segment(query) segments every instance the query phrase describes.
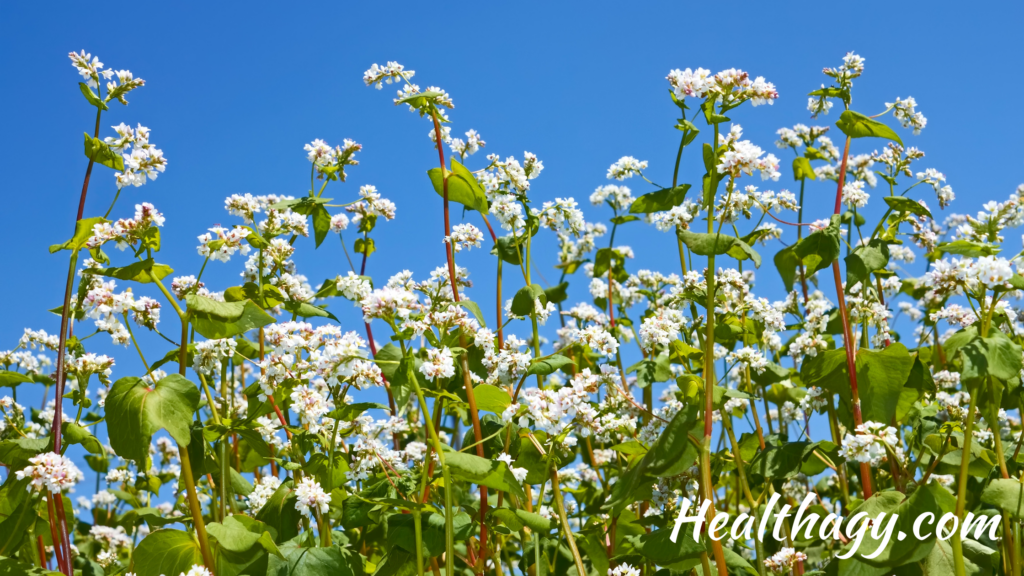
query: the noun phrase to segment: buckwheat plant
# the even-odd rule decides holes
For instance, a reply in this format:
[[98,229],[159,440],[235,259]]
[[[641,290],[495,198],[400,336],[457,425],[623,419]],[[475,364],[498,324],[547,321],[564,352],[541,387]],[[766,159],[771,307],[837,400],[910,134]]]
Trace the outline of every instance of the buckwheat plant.
[[[372,65],[362,77],[367,87],[396,89],[392,103],[426,123],[422,154],[437,161],[402,207],[358,173],[363,147],[354,141],[295,143],[296,163],[308,161],[308,190],[303,196],[231,194],[220,214],[197,214],[193,222],[167,222],[157,202],[126,201],[139,185],[164,195],[156,181],[168,164],[143,124],[101,119],[145,82],[84,52],[69,54],[97,120],[85,137],[86,169],[73,236],[49,250],[70,260],[58,331],[27,329],[12,349],[1,352],[0,460],[6,467],[0,525],[0,565],[10,574],[205,575],[280,574],[653,576],[657,574],[1021,574],[1022,477],[1022,255],[1005,251],[1006,234],[1024,222],[1023,186],[974,215],[936,216],[956,201],[951,183],[909,142],[928,124],[912,96],[852,107],[865,60],[850,52],[809,95],[807,123],[779,122],[777,148],[751,140],[731,117],[772,114],[779,91],[767,80],[740,70],[675,69],[666,78],[680,140],[672,165],[624,155],[590,181],[583,200],[543,190],[544,161],[530,152],[497,154],[476,129],[455,126],[455,99],[436,85],[420,89],[413,71],[396,62]],[[432,272],[367,270],[380,234],[411,212],[434,223],[434,238],[417,253]],[[336,234],[346,259],[322,259],[333,275],[317,285],[297,266],[296,250],[314,251]],[[484,294],[461,261],[471,251],[490,252],[496,292]],[[668,235],[662,247],[617,244],[619,229],[645,225]],[[84,208],[94,167],[114,174],[96,179],[111,205],[103,216],[85,217]],[[121,373],[126,362],[88,349],[107,339],[142,363],[137,374]],[[191,260],[172,266],[159,262],[165,241],[196,247]],[[636,253],[664,249],[673,255],[661,271],[636,268]],[[803,207],[807,195],[835,192],[830,214],[812,214]],[[206,268],[229,266],[239,273],[230,285],[206,285]],[[557,283],[545,281],[536,257],[547,250],[555,256]],[[773,302],[757,290],[766,281],[781,282],[787,295]],[[702,158],[703,173],[680,172],[686,149]],[[27,386],[40,390],[40,408],[25,407],[17,397]],[[334,312],[351,305],[362,325],[343,326]],[[739,528],[723,529],[720,513],[736,518]],[[96,476],[96,487],[83,486],[84,468]]]

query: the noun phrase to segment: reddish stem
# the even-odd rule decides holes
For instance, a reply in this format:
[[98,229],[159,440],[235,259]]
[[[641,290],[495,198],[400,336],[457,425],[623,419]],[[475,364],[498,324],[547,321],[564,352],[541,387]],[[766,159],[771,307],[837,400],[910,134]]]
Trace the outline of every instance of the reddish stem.
[[[54,454],[61,454],[62,430],[62,402],[65,391],[66,378],[65,369],[65,358],[68,330],[70,319],[70,303],[74,277],[74,271],[77,261],[77,250],[72,255],[65,290],[57,355],[55,412],[51,430],[54,437],[53,450]],[[66,560],[62,563],[58,561],[61,571],[67,576],[71,576],[71,565],[67,560],[70,555],[70,545],[66,521],[63,512],[63,503],[58,501],[57,507],[61,533],[64,537],[60,540],[54,542],[55,551],[62,548],[58,560],[62,557]],[[76,225],[82,218],[94,161],[90,158],[84,179],[76,217]],[[101,111],[97,110],[94,138],[98,136]]]
[[44,569],[44,570],[48,570],[48,563],[46,555],[45,548],[42,536],[37,536],[37,541],[38,551],[40,559],[40,567]]
[[[54,494],[50,493],[47,498],[47,503],[51,537],[53,543],[54,555],[58,568],[63,572],[69,567],[65,565],[65,558],[62,545],[63,541],[59,533],[56,516],[54,511],[53,498]],[[56,497],[62,497],[58,493]]]
[[[855,428],[863,424],[857,377],[855,353],[853,348],[854,342],[848,312],[845,301],[845,296],[838,259],[835,259],[832,264],[840,314],[842,321],[847,367],[850,380],[852,400],[852,414]],[[837,190],[834,214],[839,215],[841,211],[842,201],[842,195],[847,167],[850,143],[850,138],[847,136],[840,170],[837,182]],[[869,463],[861,462],[860,467],[861,478],[864,500],[870,498],[873,493],[871,479],[871,471]]]
[[[381,376],[388,398],[389,406],[392,416],[396,416],[397,412],[396,403],[388,380],[382,372]],[[364,322],[370,350],[373,357],[375,358],[377,354],[377,350],[372,333],[371,327],[369,322]],[[399,449],[399,444],[398,433],[393,433],[393,444],[396,451]],[[364,257],[364,265],[365,263],[365,255]]]
[[[432,113],[432,118],[435,130],[435,142],[439,157],[440,166],[442,171],[444,227],[445,237],[451,237],[450,226],[448,181],[441,134],[441,128],[436,113]],[[468,374],[464,355],[463,358],[463,375],[471,417],[473,424],[477,456],[484,458],[483,437],[472,383]],[[487,558],[487,527],[485,522],[488,504],[487,497],[487,486],[479,485],[480,495],[480,541],[481,551],[480,558]],[[453,299],[457,304],[460,300],[457,287],[457,279],[454,261],[453,247],[445,243],[445,250],[449,273],[449,281],[453,294]],[[479,574],[483,571],[473,570]],[[474,569],[478,563],[474,562]]]

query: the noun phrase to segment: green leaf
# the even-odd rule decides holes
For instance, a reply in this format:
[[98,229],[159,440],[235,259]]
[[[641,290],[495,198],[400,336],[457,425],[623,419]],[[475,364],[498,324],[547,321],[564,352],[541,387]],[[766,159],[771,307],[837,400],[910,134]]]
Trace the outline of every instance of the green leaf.
[[739,260],[751,259],[758,268],[761,263],[761,256],[747,244],[738,238],[720,233],[711,234],[703,233],[694,233],[683,229],[678,235],[680,239],[688,246],[693,253],[704,256],[727,254]]
[[67,250],[78,251],[84,247],[93,234],[93,227],[97,224],[110,222],[102,217],[95,217],[79,220],[76,222],[74,234],[72,238],[61,244],[50,245],[49,250],[51,254],[62,250]]
[[[953,512],[956,504],[955,498],[948,490],[937,483],[931,483],[918,489],[905,499],[900,499],[895,492],[878,493],[853,511],[855,513],[863,511],[875,518],[881,512],[896,515],[897,519],[894,528],[894,533],[913,534],[913,524],[923,515],[929,513],[936,519]],[[898,543],[895,539],[885,542],[885,538],[875,538],[867,532],[857,554],[865,564],[887,568],[916,563],[927,558],[936,542],[934,534],[924,540],[913,538]],[[878,553],[876,557],[871,559],[862,557]],[[887,515],[882,523],[887,523],[891,520]]]
[[327,548],[318,547],[308,548],[301,547],[295,542],[290,542],[280,547],[280,551],[284,556],[284,560],[274,556],[269,557],[267,576],[362,576],[363,572],[362,562],[357,554],[341,548],[338,544]]
[[585,558],[590,561],[597,575],[605,575],[609,572],[610,564],[608,558],[606,545],[603,534],[576,532],[575,535],[577,544]]
[[395,105],[407,104],[416,109],[421,111],[421,115],[428,112],[434,98],[442,95],[442,93],[437,91],[422,91],[400,98],[395,101]]
[[142,283],[151,283],[156,280],[160,280],[174,272],[168,265],[155,263],[151,257],[146,259],[123,267],[114,267],[90,270],[89,273],[107,277],[111,277],[127,281],[134,281]]
[[557,285],[544,289],[548,302],[558,304],[564,301],[568,298],[567,289],[569,285],[568,282],[563,282]]
[[199,406],[200,395],[196,385],[178,374],[172,374],[158,381],[154,388],[149,388],[138,377],[123,377],[114,383],[108,395],[105,405],[110,444],[119,456],[133,460],[140,465],[148,460],[150,437],[160,429],[166,429],[180,447],[187,447],[191,439],[190,427],[194,413]]
[[669,359],[671,363],[685,364],[688,359],[697,360],[703,356],[703,351],[692,346],[680,340],[675,340],[669,343]]
[[511,493],[522,499],[526,498],[522,487],[505,464],[500,462],[460,452],[447,452],[444,454],[446,463],[453,475],[468,482]]
[[888,196],[883,198],[887,205],[896,212],[911,213],[923,217],[933,218],[931,212],[923,205],[919,202],[903,196]]
[[514,237],[507,236],[498,239],[495,247],[491,252],[497,254],[503,261],[516,266],[521,265],[523,261],[524,246],[516,243]]
[[961,373],[961,379],[966,382],[970,382],[984,378],[990,375],[1000,381],[1007,382],[1015,378],[1019,377],[1022,366],[1022,348],[998,330],[993,330],[989,337],[976,337],[960,349],[963,361],[963,369]]
[[[295,505],[297,498],[294,493],[293,480],[285,480],[256,515],[255,518],[276,530],[279,541],[289,540],[298,534],[298,527],[301,517],[300,513],[296,510]],[[345,508],[350,508],[346,504]]]
[[[452,157],[451,164],[451,170],[448,175],[448,200],[462,204],[470,209],[486,214],[488,209],[485,191],[471,171],[466,168]],[[428,175],[437,194],[443,197],[445,193],[441,168],[433,168],[428,171]]]
[[370,409],[376,409],[389,410],[388,406],[377,403],[369,402],[342,405],[331,412],[326,416],[341,422],[352,422],[364,412]]
[[981,502],[1000,508],[1004,513],[1016,518],[1024,518],[1024,485],[1014,479],[1000,479],[991,480],[982,493]]
[[762,478],[792,478],[801,473],[804,463],[810,459],[818,459],[812,454],[823,444],[834,449],[835,445],[830,442],[790,442],[779,444],[768,444],[764,450],[760,450],[749,464],[751,472]]
[[97,138],[92,137],[88,133],[84,133],[85,138],[84,147],[85,156],[97,163],[119,171],[124,171],[124,161],[122,156],[115,152],[105,143]]
[[798,157],[793,160],[792,166],[795,180],[799,181],[807,179],[816,180],[816,175],[812,167],[808,158],[804,157]]
[[150,507],[137,507],[126,512],[122,518],[122,522],[128,525],[135,525],[138,523],[144,522],[151,527],[158,527],[174,523],[191,520],[187,517],[181,517],[165,516],[161,510]]
[[675,476],[690,468],[696,461],[699,454],[698,448],[690,441],[690,435],[699,425],[699,405],[693,403],[680,410],[666,426],[662,433],[642,459],[619,479],[612,487],[610,496],[601,508],[617,513],[637,499],[636,494],[641,488],[650,486],[652,478]]
[[389,382],[397,404],[404,406],[412,393],[413,387],[408,378],[417,377],[413,359],[404,357],[400,349],[392,343],[388,343],[384,347],[379,349],[374,359],[382,362],[379,366],[384,376]]
[[840,216],[834,215],[826,228],[813,232],[796,244],[793,253],[804,265],[809,275],[832,265],[840,253]]
[[203,565],[204,563],[198,542],[189,534],[183,531],[167,529],[159,529],[146,536],[134,551],[131,569],[137,576],[162,576],[166,574],[179,574],[186,573],[195,565]]
[[857,246],[845,259],[847,275],[847,289],[851,288],[859,282],[870,281],[870,274],[878,270],[884,269],[890,258],[888,243],[881,239],[876,238],[865,245]]
[[223,523],[210,523],[206,525],[208,533],[214,537],[222,548],[232,552],[246,552],[254,546],[259,543],[263,534],[274,530],[262,522],[243,515],[239,514],[230,516],[224,519]]
[[601,248],[596,253],[594,266],[592,271],[593,277],[603,277],[610,270],[614,270],[620,268],[624,262],[624,257],[612,248]]
[[902,141],[898,135],[886,125],[857,112],[850,110],[846,110],[841,115],[839,120],[836,124],[844,134],[851,138],[876,137],[892,140],[898,143],[902,146]]
[[[859,393],[864,421],[889,423],[895,415],[902,389],[908,380],[915,361],[903,344],[896,343],[882,350],[857,349],[856,364]],[[816,385],[838,394],[848,407],[852,401],[844,349],[828,350],[805,360],[801,368],[801,379],[806,386]]]
[[370,238],[359,238],[355,241],[353,249],[355,253],[364,254],[367,258],[376,251],[374,239]]
[[27,375],[16,372],[5,370],[0,370],[0,387],[9,387],[13,388],[23,383],[30,383],[34,380]]
[[314,230],[315,242],[315,247],[318,248],[327,236],[330,230],[331,220],[331,216],[322,204],[316,204],[311,213]]
[[190,294],[185,297],[189,313],[190,321],[197,332],[206,338],[215,339],[226,338],[268,325],[274,322],[274,318],[265,312],[249,299],[243,302],[221,302],[195,294]]
[[547,297],[542,287],[536,284],[531,284],[520,289],[513,298],[511,306],[511,312],[517,316],[523,317],[528,316],[535,312],[534,307],[535,300],[540,302],[540,304],[543,308],[547,303]]
[[1000,247],[994,245],[983,243],[970,241],[961,239],[951,242],[939,243],[934,251],[941,256],[943,254],[951,254],[965,256],[975,258],[983,256],[989,256],[997,254],[1001,251]]
[[710,125],[718,124],[731,121],[728,117],[715,113],[715,104],[714,100],[706,100],[701,104],[701,109],[704,114],[707,124]]
[[536,359],[532,361],[527,373],[529,375],[548,375],[563,367],[575,363],[569,358],[558,354],[554,354],[548,357]]
[[488,384],[481,384],[474,387],[474,394],[478,410],[488,411],[500,415],[511,403],[511,397],[504,389]]
[[8,473],[12,474],[17,471],[29,465],[29,460],[33,457],[52,448],[51,438],[41,438],[37,439],[27,438],[17,438],[12,440],[7,440],[0,442],[0,463],[3,463],[7,468]]
[[640,535],[628,537],[635,550],[653,563],[664,566],[690,559],[698,558],[706,550],[701,542],[693,540],[693,530],[692,526],[687,530],[685,525],[678,534],[675,543],[671,539],[672,529],[664,528]]
[[470,311],[481,326],[486,327],[486,322],[479,306],[476,302],[466,299],[463,296],[458,304]]
[[329,198],[310,196],[303,196],[303,197],[280,201],[270,206],[270,208],[277,210],[289,209],[300,214],[306,215],[310,215],[318,204],[325,204],[330,202],[333,198]]
[[641,388],[645,388],[656,382],[666,382],[674,376],[669,365],[669,355],[663,354],[653,358],[646,358],[631,366],[627,370],[627,374],[637,372],[637,385]]
[[0,576],[62,576],[61,572],[56,572],[43,569],[33,565],[24,563],[9,557],[0,557]]
[[23,498],[11,513],[0,524],[0,556],[14,554],[28,534],[28,529],[35,524],[38,517],[35,505],[31,498]]
[[641,219],[637,216],[633,215],[620,215],[610,219],[611,224],[620,225]]
[[89,86],[83,82],[79,82],[80,91],[88,102],[92,105],[95,106],[101,110],[106,111],[110,109],[105,102],[95,94]]
[[555,522],[535,513],[520,509],[516,509],[514,514],[524,525],[532,530],[545,534],[555,527]]
[[71,444],[81,444],[90,453],[99,455],[105,453],[102,445],[98,439],[94,436],[85,428],[73,422],[66,421],[62,423],[63,438],[66,443]]
[[519,518],[518,518],[514,510],[507,508],[493,508],[488,512],[491,516],[498,519],[506,526],[513,531],[517,532],[525,526]]
[[316,317],[329,318],[337,322],[339,321],[334,315],[323,308],[306,302],[288,301],[284,303],[284,309],[300,317],[305,318]]
[[667,188],[639,196],[631,205],[629,210],[630,214],[651,213],[665,211],[682,204],[691,185],[689,184],[682,184],[673,188]]

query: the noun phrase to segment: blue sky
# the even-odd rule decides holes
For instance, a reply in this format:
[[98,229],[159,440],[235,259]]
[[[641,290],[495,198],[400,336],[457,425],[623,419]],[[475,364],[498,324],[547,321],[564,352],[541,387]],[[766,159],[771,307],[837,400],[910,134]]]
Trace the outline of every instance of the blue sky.
[[[195,274],[202,263],[194,239],[212,225],[237,222],[223,210],[223,198],[233,193],[304,195],[309,183],[309,167],[302,146],[317,137],[337,145],[346,137],[365,145],[346,185],[331,184],[326,196],[349,202],[362,184],[371,184],[398,205],[398,220],[379,224],[367,272],[380,282],[405,267],[421,278],[443,262],[441,204],[424,173],[438,161],[427,139],[428,123],[391,103],[393,88],[378,92],[362,85],[362,72],[374,63],[396,60],[417,71],[417,84],[442,86],[454,98],[453,134],[476,128],[487,142],[485,152],[521,158],[524,150],[536,153],[546,166],[530,193],[535,202],[572,195],[583,204],[588,220],[607,219],[609,209],[588,206],[587,199],[615,160],[627,154],[650,162],[649,178],[668,184],[679,135],[673,128],[678,112],[668,97],[665,76],[671,68],[740,68],[773,81],[781,96],[774,106],[744,107],[730,114],[753,142],[783,158],[783,177],[778,183],[756,183],[764,189],[795,189],[788,166],[791,155],[774,149],[775,130],[798,123],[832,125],[838,114],[811,121],[806,110],[806,93],[827,80],[820,72],[852,50],[866,58],[866,74],[855,83],[854,109],[874,115],[895,97],[914,96],[930,123],[921,136],[899,133],[928,154],[919,165],[944,171],[958,198],[950,211],[974,213],[985,200],[1004,200],[1024,178],[1024,160],[1018,143],[1024,117],[1014,105],[1023,91],[1016,25],[1024,15],[1022,5],[971,3],[972,10],[946,3],[731,3],[717,15],[706,13],[720,5],[705,3],[389,3],[281,5],[254,3],[135,3],[130,11],[33,3],[0,6],[0,45],[12,69],[0,79],[7,136],[0,140],[4,209],[0,216],[0,243],[5,246],[6,282],[1,283],[0,349],[15,346],[24,326],[58,332],[59,319],[45,311],[60,304],[68,253],[49,255],[46,247],[70,236],[86,161],[82,153],[82,131],[91,131],[95,110],[83,100],[66,53],[86,49],[114,69],[128,68],[148,84],[104,115],[101,138],[120,122],[146,125],[170,162],[165,175],[141,188],[126,189],[113,216],[130,216],[135,202],[151,201],[167,218],[160,260],[180,274]],[[674,239],[638,222],[619,230],[616,243],[633,246],[638,256],[628,267],[678,272]],[[314,252],[311,240],[298,242],[298,269],[315,283],[348,270],[336,237]],[[493,259],[482,249],[460,257],[477,284],[470,293],[493,319]],[[115,191],[113,172],[97,167],[85,215],[103,215]],[[128,349],[113,348],[102,334],[90,341],[93,351],[116,355],[115,377],[137,374],[142,366]],[[827,217],[834,197],[833,183],[809,186],[804,220]],[[211,264],[204,278],[217,291],[236,284],[242,260]],[[773,300],[785,295],[775,271],[767,266],[759,272],[757,291]],[[543,276],[555,282],[554,239],[549,234],[536,252]],[[362,330],[355,308],[340,299],[330,305],[345,329]],[[692,149],[685,155],[680,182],[697,183],[703,171]],[[585,278],[578,273],[572,284],[570,301],[589,300]],[[142,339],[148,358],[162,356],[168,345],[155,337]],[[856,141],[853,153],[871,152],[883,142]],[[626,183],[638,195],[654,189],[636,177]],[[513,294],[522,280],[508,273],[504,294]],[[163,320],[169,334],[177,321],[168,307]],[[477,169],[486,161],[479,153],[468,164]],[[775,248],[761,248],[767,264]],[[117,254],[114,263],[127,263],[128,254]],[[934,196],[918,187],[936,210]],[[525,337],[526,325],[511,330]]]

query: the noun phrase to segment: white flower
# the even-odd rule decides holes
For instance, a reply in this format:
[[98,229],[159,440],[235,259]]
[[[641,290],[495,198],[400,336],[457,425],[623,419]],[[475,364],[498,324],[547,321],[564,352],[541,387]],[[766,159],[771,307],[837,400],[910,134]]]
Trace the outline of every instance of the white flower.
[[331,231],[339,234],[347,228],[349,224],[349,219],[346,215],[342,214],[338,214],[331,217],[330,228]]
[[595,351],[603,354],[609,357],[613,357],[618,349],[619,343],[610,333],[600,326],[589,326],[581,330],[574,329],[568,336],[569,341],[580,342],[590,347]]
[[297,498],[296,505],[296,510],[303,514],[315,517],[317,510],[321,514],[325,514],[329,511],[330,505],[330,497],[323,490],[320,484],[316,481],[309,477],[304,477],[295,488],[295,494]]
[[768,365],[768,361],[760,351],[754,348],[747,346],[740,349],[734,352],[729,352],[728,361],[737,363],[740,366],[752,369],[758,374],[762,374]]
[[641,573],[639,569],[632,566],[630,564],[622,563],[615,567],[608,569],[607,576],[640,576]]
[[72,488],[76,484],[84,479],[84,475],[69,458],[52,452],[45,452],[29,459],[30,465],[16,472],[16,477],[19,481],[28,477],[31,481],[27,489],[36,491],[40,491],[44,488],[54,494],[60,493],[64,490]]
[[474,247],[479,248],[484,237],[482,232],[474,225],[467,223],[453,226],[451,236],[444,237],[444,243],[453,245],[455,252],[459,252],[464,249],[468,250]]
[[843,445],[839,452],[841,456],[848,459],[877,466],[888,458],[888,450],[892,450],[901,461],[903,457],[903,452],[896,428],[875,422],[871,421],[859,425],[856,429],[856,435],[846,434],[843,440]]
[[784,547],[777,553],[764,561],[765,567],[773,574],[788,574],[796,563],[806,561],[808,557],[804,553],[795,551],[795,548]]
[[248,254],[251,249],[245,238],[251,233],[247,228],[237,227],[231,230],[218,226],[209,229],[209,232],[198,236],[199,243],[198,253],[211,259],[227,263],[235,253],[239,252],[243,255]]
[[606,201],[610,203],[615,209],[620,210],[628,209],[634,200],[628,187],[627,186],[607,185],[598,187],[590,197],[590,200],[593,205],[600,205]]
[[526,468],[514,467],[512,459],[510,455],[504,452],[503,452],[496,458],[500,462],[504,462],[508,467],[517,481],[521,483],[524,482],[528,474],[528,470]]
[[653,351],[656,345],[667,346],[673,340],[678,337],[682,327],[688,324],[688,320],[684,317],[680,311],[672,308],[662,307],[655,314],[644,319],[639,334],[643,348],[649,352]]
[[843,191],[842,202],[852,208],[862,208],[867,205],[870,195],[864,189],[864,181],[855,181],[844,184]]
[[390,61],[384,66],[380,66],[375,63],[363,74],[363,80],[367,86],[372,86],[379,90],[383,83],[391,84],[394,81],[399,81],[404,78],[407,81],[416,75],[414,70],[405,70],[403,66],[396,62]]
[[909,97],[904,100],[897,97],[895,103],[886,103],[886,106],[893,109],[894,117],[906,128],[912,128],[915,135],[920,134],[921,130],[926,126],[927,120],[922,113],[916,111],[916,102],[913,97]]
[[763,155],[763,150],[748,140],[737,140],[742,133],[740,125],[733,125],[728,136],[720,135],[720,143],[728,146],[727,150],[719,156],[719,163],[716,169],[721,173],[737,178],[743,174],[752,175],[755,170],[760,171],[763,180],[771,179],[777,181],[781,175],[779,171],[779,160],[772,154]]
[[191,568],[187,573],[181,573],[181,576],[213,576],[211,572],[203,565],[194,564]]
[[236,349],[236,341],[231,338],[208,340],[196,343],[194,355],[193,368],[195,371],[208,376],[219,374],[224,362],[233,357]]
[[427,349],[427,361],[423,362],[420,367],[420,372],[428,379],[433,380],[440,378],[451,378],[454,374],[454,363],[452,353],[448,346],[440,350],[436,349]]
[[112,77],[112,70],[100,71],[105,65],[99,61],[98,56],[93,56],[83,50],[81,53],[70,52],[69,56],[74,66],[90,88],[98,88],[99,75],[102,75],[108,79]]
[[642,171],[648,167],[648,161],[640,161],[631,156],[624,156],[610,166],[607,175],[607,179],[623,180],[634,175],[642,175]]
[[357,304],[357,305],[373,292],[372,286],[364,277],[357,275],[353,272],[349,271],[346,276],[338,276],[336,280],[336,286],[341,295]]

